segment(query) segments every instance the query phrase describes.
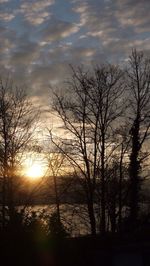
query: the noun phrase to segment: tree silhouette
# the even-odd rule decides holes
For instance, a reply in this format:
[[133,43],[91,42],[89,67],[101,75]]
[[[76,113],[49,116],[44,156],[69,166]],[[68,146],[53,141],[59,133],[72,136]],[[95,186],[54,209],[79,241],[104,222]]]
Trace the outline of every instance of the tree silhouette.
[[130,213],[131,227],[134,228],[138,218],[141,183],[142,179],[141,172],[141,168],[142,148],[144,143],[149,135],[150,131],[150,70],[150,59],[144,56],[143,52],[138,52],[134,49],[129,59],[129,64],[126,79],[127,87],[129,94],[129,106],[130,120],[132,124],[130,131],[131,139],[131,145],[130,164],[129,168],[130,182]]
[[[16,188],[20,182],[19,174],[18,170],[23,158],[23,154],[26,152],[27,145],[31,139],[34,129],[33,123],[35,118],[32,105],[27,96],[24,89],[20,88],[14,86],[10,79],[5,80],[1,79],[0,82],[0,173],[1,177],[2,199],[2,223],[4,228],[8,216],[10,220],[14,213],[14,196]],[[6,206],[8,206],[8,212],[6,215]]]
[[64,96],[58,93],[54,92],[54,96],[53,109],[61,119],[66,132],[70,135],[69,139],[62,138],[62,142],[65,146],[58,147],[54,137],[52,140],[59,149],[64,152],[74,168],[81,176],[84,181],[83,183],[83,187],[86,194],[86,199],[92,234],[96,234],[96,222],[94,206],[96,191],[96,186],[97,182],[101,183],[99,194],[100,202],[101,228],[101,232],[105,233],[106,227],[106,223],[105,219],[106,215],[106,194],[105,187],[106,179],[105,174],[108,156],[106,154],[106,150],[112,153],[115,149],[111,146],[112,136],[112,126],[121,113],[120,102],[123,85],[121,81],[122,76],[122,72],[118,67],[110,65],[103,65],[105,66],[95,68],[92,73],[86,72],[80,67],[76,70],[72,69],[73,72],[72,79],[68,82],[67,95]]

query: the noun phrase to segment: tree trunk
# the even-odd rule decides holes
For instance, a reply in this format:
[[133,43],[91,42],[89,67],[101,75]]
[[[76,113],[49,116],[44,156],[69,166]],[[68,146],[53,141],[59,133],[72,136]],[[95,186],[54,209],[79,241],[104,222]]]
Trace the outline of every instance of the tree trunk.
[[5,218],[6,214],[5,216],[6,201],[6,178],[4,175],[3,179],[2,183],[3,181],[2,188],[2,227],[4,230],[5,226],[5,220],[6,216]]
[[105,234],[106,228],[106,219],[105,214],[106,210],[105,193],[105,141],[104,134],[102,134],[102,143],[101,160],[101,215],[100,228],[100,232],[103,234]]
[[112,199],[111,207],[110,214],[111,228],[111,232],[114,233],[115,233],[116,229],[116,200],[114,199]]
[[123,154],[123,143],[122,145],[121,154],[119,166],[119,212],[118,217],[119,215],[118,221],[119,231],[121,234],[122,230],[122,183],[123,175],[122,170]]
[[56,176],[53,177],[54,181],[54,185],[55,195],[55,200],[56,204],[57,214],[58,222],[62,221],[61,220],[60,215],[60,204],[59,200],[58,191],[57,185]]
[[132,130],[132,149],[130,159],[130,166],[129,170],[130,176],[130,220],[131,228],[134,229],[136,225],[138,217],[138,213],[139,205],[138,207],[139,202],[139,198],[140,182],[139,172],[140,168],[140,164],[138,158],[140,146],[139,143],[139,115],[137,115],[137,117],[134,123]]
[[93,200],[91,199],[89,200],[88,201],[88,212],[90,221],[91,233],[94,237],[96,234],[96,224],[94,212]]

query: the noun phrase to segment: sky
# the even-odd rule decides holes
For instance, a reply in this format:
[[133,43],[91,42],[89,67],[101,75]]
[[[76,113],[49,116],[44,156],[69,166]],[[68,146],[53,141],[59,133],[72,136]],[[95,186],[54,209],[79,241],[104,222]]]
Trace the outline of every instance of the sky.
[[56,86],[60,86],[70,74],[69,64],[76,66],[82,64],[88,66],[95,64],[100,64],[106,61],[113,63],[122,63],[126,61],[131,50],[134,47],[149,53],[150,49],[150,0],[89,0],[85,1],[81,0],[0,0],[0,76],[11,75],[15,83],[26,86],[30,95],[43,104],[48,104],[49,85]]

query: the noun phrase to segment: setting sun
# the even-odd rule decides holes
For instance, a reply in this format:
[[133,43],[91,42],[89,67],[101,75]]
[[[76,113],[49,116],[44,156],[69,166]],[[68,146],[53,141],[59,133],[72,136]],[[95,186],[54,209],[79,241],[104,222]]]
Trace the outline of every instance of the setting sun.
[[43,156],[41,156],[41,154],[32,153],[28,153],[27,155],[26,153],[26,159],[25,157],[24,162],[22,170],[23,175],[31,180],[37,180],[43,177],[46,173],[46,168],[47,170],[46,164],[44,160]]
[[41,178],[44,174],[44,170],[42,166],[42,165],[35,163],[33,165],[28,168],[26,172],[26,176],[34,180]]

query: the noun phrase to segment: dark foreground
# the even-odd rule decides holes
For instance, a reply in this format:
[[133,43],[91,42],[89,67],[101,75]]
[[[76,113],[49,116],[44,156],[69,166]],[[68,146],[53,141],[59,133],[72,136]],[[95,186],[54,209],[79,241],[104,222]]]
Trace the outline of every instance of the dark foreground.
[[47,237],[41,234],[25,234],[22,232],[17,232],[17,227],[15,232],[11,232],[9,231],[1,233],[0,248],[0,265],[3,266],[11,265],[20,266],[68,266],[89,266],[112,266],[149,266],[150,264],[150,240],[148,236],[134,236],[125,235],[121,237],[111,235],[103,237],[89,237],[91,236],[76,238]]

